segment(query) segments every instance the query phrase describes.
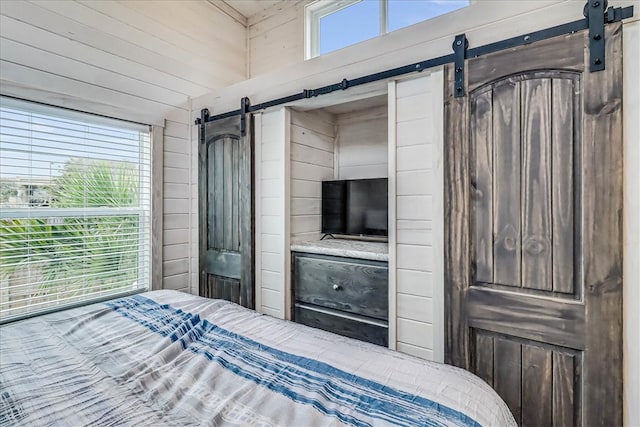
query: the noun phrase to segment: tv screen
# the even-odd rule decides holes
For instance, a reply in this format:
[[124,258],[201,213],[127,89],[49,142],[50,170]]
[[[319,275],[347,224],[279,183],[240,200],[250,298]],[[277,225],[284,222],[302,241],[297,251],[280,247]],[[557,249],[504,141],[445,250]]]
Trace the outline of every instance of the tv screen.
[[359,235],[364,236],[388,236],[388,178],[376,178],[374,179],[339,180],[322,182],[322,233],[327,234]]

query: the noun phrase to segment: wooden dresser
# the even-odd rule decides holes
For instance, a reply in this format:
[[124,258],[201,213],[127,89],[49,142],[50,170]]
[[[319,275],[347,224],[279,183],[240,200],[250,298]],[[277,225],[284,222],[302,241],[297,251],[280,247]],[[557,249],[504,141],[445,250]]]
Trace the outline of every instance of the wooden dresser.
[[[353,338],[384,346],[388,346],[388,265],[386,261],[386,245],[384,253],[378,251],[386,244],[363,242],[322,241],[316,246],[309,243],[292,246],[292,261],[293,319],[297,322]],[[352,245],[377,248],[377,251],[343,249]]]

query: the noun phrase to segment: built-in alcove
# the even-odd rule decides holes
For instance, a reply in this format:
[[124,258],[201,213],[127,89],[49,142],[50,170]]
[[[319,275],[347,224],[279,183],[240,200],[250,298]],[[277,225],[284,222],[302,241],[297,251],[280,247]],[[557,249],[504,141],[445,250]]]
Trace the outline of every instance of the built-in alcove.
[[[354,240],[331,239],[320,241],[322,234],[322,180],[353,180],[388,177],[388,96],[384,94],[315,109],[302,109],[290,108],[290,176],[290,250],[291,254],[290,313],[292,320],[311,326],[384,346],[388,346],[388,243],[361,242]],[[353,193],[349,198],[360,197],[371,197],[363,193]]]
[[[377,288],[376,293],[388,295],[388,347],[429,360],[443,361],[443,246],[442,163],[443,79],[442,70],[430,73],[424,72],[412,78],[363,86],[325,96],[297,101],[290,105],[266,110],[255,115],[256,141],[256,305],[262,313],[288,319],[295,317],[291,310],[306,297],[295,294],[295,255],[302,252],[320,256],[357,258],[367,263],[383,262],[387,264],[388,291]],[[335,252],[314,252],[303,242],[312,242],[316,247],[321,235],[321,210],[322,180],[359,178],[388,177],[388,235],[387,253],[380,257],[380,249],[331,247]],[[341,262],[352,266],[358,262]],[[314,271],[325,271],[324,265]],[[372,321],[378,326],[381,319]]]
[[341,179],[354,179],[388,177],[388,115],[387,94],[316,109],[304,109],[290,108],[290,155],[291,159],[290,176],[290,222],[291,242],[318,240],[321,236],[321,184],[322,180]]

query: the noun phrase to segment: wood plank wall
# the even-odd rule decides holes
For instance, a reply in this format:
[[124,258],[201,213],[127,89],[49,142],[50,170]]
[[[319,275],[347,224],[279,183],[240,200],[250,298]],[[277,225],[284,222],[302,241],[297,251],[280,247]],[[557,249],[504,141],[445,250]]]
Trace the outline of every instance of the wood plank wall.
[[[163,279],[162,288],[180,290],[197,294],[197,277],[193,278],[191,272],[197,273],[197,236],[189,231],[194,221],[197,225],[197,210],[193,208],[193,203],[197,203],[197,193],[193,192],[192,183],[197,182],[197,167],[193,165],[192,147],[194,143],[190,140],[190,127],[188,123],[172,120],[167,120],[164,135],[164,156],[163,160],[164,168],[163,193],[164,198],[163,211]],[[191,257],[196,261],[195,270],[190,263]]]
[[255,122],[256,136],[256,162],[255,179],[256,201],[256,282],[256,311],[283,319],[287,317],[285,284],[289,273],[289,223],[288,218],[289,180],[288,176],[289,150],[289,110],[282,108],[277,110],[258,114]]
[[108,116],[164,127],[164,148],[160,153],[164,166],[154,185],[161,186],[164,194],[164,208],[161,255],[163,278],[153,288],[168,288],[197,293],[197,143],[197,128],[193,139],[191,125],[193,116],[190,99],[243,80],[246,76],[246,28],[208,2],[155,1],[98,2],[88,1],[1,1],[0,9],[0,93],[21,98]]
[[289,0],[265,10],[253,16],[248,18],[248,47],[249,51],[248,72],[249,78],[304,59],[304,12],[304,6],[313,0]]
[[386,177],[388,173],[388,134],[387,105],[383,105],[356,112],[337,115],[336,150],[336,166],[338,170],[336,179],[354,179]]
[[396,195],[395,204],[395,258],[392,262],[396,265],[395,285],[390,286],[396,289],[396,346],[397,350],[430,360],[443,361],[443,306],[442,153],[442,71],[435,71],[429,75],[415,79],[396,82],[395,99],[389,100],[394,104],[396,116],[390,119],[390,126],[395,126],[395,191]]
[[330,114],[321,111],[305,112],[291,110],[291,135],[290,170],[291,206],[290,210],[291,230],[291,241],[319,240],[321,236],[321,181],[334,179],[335,127],[335,118]]

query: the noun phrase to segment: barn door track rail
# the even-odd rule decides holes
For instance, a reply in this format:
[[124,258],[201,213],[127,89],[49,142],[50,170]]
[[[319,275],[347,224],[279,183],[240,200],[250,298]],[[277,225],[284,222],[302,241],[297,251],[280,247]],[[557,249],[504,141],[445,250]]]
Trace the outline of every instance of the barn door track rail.
[[607,0],[590,0],[583,8],[584,19],[578,20],[481,46],[469,49],[469,44],[465,34],[457,35],[452,45],[454,52],[450,54],[348,80],[344,79],[340,82],[315,89],[305,89],[298,93],[257,104],[251,105],[248,97],[242,98],[240,109],[212,116],[207,108],[202,109],[200,117],[195,120],[195,124],[200,125],[200,142],[205,143],[204,130],[206,123],[238,115],[241,115],[241,132],[244,136],[246,129],[246,115],[252,112],[305,99],[319,96],[361,85],[416,72],[454,62],[455,70],[454,93],[457,98],[465,95],[464,61],[469,58],[473,58],[575,32],[589,29],[590,72],[604,71],[606,65],[605,50],[605,35],[604,28],[606,24],[617,22],[634,16],[634,6],[622,8],[607,7]]

